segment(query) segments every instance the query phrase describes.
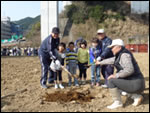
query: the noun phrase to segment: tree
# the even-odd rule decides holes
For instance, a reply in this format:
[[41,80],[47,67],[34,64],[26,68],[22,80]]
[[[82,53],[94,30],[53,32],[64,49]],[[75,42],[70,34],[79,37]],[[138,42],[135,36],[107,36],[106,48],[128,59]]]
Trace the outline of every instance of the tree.
[[103,14],[104,10],[103,12],[103,6],[97,5],[95,6],[93,6],[89,7],[88,11],[89,9],[89,17],[95,18],[94,19],[98,22],[103,21],[104,13]]

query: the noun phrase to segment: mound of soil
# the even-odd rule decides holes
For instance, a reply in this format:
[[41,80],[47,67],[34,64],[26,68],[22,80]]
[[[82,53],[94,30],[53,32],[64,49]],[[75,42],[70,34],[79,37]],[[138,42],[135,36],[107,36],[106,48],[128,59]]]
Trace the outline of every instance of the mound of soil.
[[87,93],[83,93],[75,91],[66,91],[68,92],[61,91],[57,91],[53,93],[48,94],[50,93],[45,93],[44,97],[43,95],[43,99],[44,101],[53,102],[68,102],[75,101],[81,103],[86,102],[90,102],[92,101],[90,100],[95,98],[89,93],[91,92]]

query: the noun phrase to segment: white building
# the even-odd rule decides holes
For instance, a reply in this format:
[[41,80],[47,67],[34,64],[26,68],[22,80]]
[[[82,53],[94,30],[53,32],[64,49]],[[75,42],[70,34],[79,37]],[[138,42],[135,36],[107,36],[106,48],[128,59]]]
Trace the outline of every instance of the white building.
[[1,39],[7,39],[11,38],[11,29],[10,18],[8,17],[5,17],[1,18]]
[[140,14],[145,13],[149,13],[149,1],[131,1],[131,13],[135,13]]

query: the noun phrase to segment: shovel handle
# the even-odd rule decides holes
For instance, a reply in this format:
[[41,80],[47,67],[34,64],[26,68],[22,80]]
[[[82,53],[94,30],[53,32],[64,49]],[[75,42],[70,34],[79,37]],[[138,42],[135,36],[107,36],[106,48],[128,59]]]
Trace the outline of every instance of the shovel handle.
[[73,78],[79,79],[73,75],[63,66],[60,67],[63,69],[66,73],[67,71],[67,75],[68,73],[70,77],[75,77]]

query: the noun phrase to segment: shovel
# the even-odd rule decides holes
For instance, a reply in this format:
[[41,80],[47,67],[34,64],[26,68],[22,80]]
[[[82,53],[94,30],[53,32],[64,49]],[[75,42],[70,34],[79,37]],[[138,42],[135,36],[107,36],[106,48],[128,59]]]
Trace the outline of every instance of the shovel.
[[61,66],[61,67],[70,77],[74,77],[74,78],[78,79],[78,76],[75,76],[68,71],[64,66]]

